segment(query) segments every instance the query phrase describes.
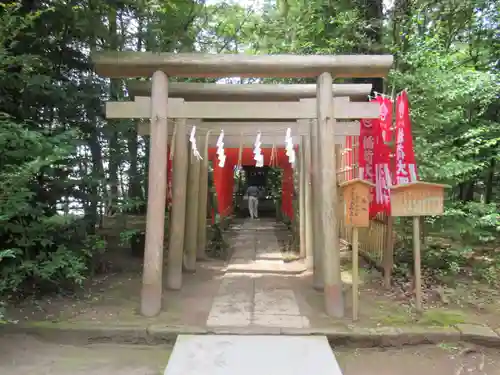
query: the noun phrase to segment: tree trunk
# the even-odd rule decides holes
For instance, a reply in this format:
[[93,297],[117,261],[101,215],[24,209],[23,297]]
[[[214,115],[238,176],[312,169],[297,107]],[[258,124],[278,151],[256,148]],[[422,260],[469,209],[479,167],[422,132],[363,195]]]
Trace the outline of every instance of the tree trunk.
[[496,163],[495,159],[492,158],[490,162],[490,166],[488,171],[487,173],[487,177],[485,183],[485,196],[484,200],[487,205],[493,201],[494,193],[493,194],[494,179]]
[[[109,166],[108,170],[109,178],[110,194],[109,207],[110,213],[114,213],[117,207],[118,197],[118,185],[119,183],[118,172],[120,160],[119,134],[117,128],[118,122],[117,120],[108,120],[108,126],[111,133],[109,137]],[[111,7],[108,14],[109,24],[109,35],[110,41],[109,46],[110,50],[114,51],[118,50],[119,45],[117,25],[117,11],[115,8]],[[120,97],[121,83],[119,79],[111,79],[110,90],[110,101],[116,101]]]

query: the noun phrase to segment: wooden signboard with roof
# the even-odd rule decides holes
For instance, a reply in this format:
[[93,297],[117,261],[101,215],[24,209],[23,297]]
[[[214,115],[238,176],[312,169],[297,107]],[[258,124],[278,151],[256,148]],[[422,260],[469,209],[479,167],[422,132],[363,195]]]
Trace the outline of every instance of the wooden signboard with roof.
[[341,189],[345,224],[352,227],[352,318],[355,322],[358,318],[359,304],[359,239],[358,228],[363,227],[368,227],[370,222],[369,215],[370,188],[376,186],[372,183],[358,178],[344,182],[339,185]]
[[342,196],[344,204],[344,213],[346,225],[358,228],[361,227],[369,227],[369,207],[370,187],[374,187],[374,184],[361,179],[353,179],[340,184],[340,188],[342,189]]
[[415,303],[417,312],[422,312],[421,277],[420,218],[422,216],[439,216],[443,214],[444,210],[444,189],[450,187],[447,185],[418,181],[397,185],[391,187],[391,216],[402,217],[413,217],[413,241],[414,263]]
[[434,216],[442,215],[444,210],[444,189],[448,187],[447,185],[417,181],[406,184],[399,185],[391,187],[391,216],[403,217]]

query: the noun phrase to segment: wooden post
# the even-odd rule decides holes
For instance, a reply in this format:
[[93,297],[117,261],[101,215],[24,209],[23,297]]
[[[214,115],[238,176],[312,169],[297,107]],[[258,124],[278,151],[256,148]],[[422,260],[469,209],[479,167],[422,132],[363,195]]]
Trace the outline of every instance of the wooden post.
[[205,260],[208,258],[206,254],[207,224],[207,212],[208,190],[208,138],[205,134],[203,141],[200,145],[204,151],[203,154],[203,159],[200,163],[199,199],[198,204],[198,223],[197,227],[198,231],[197,242],[197,259],[201,260]]
[[162,277],[165,215],[166,203],[167,179],[168,107],[167,103],[168,97],[168,78],[166,74],[157,70],[152,77],[151,114],[151,122],[150,127],[151,131],[150,142],[147,215],[145,247],[143,269],[143,277],[141,295],[141,314],[148,317],[152,317],[157,315],[161,312],[162,292]]
[[322,202],[321,195],[322,168],[320,156],[320,144],[317,121],[311,121],[311,175],[313,202],[312,218],[314,243],[313,254],[313,288],[317,290],[324,290],[323,267],[323,250],[322,221],[321,208],[323,204]]
[[176,119],[175,139],[174,140],[175,144],[173,157],[172,202],[172,209],[170,226],[169,246],[167,268],[167,288],[175,290],[181,289],[182,283],[182,271],[184,248],[185,218],[186,216],[186,190],[189,152],[184,130],[186,119]]
[[318,78],[317,109],[319,138],[320,144],[320,155],[322,171],[322,184],[321,188],[322,210],[321,209],[323,239],[322,250],[324,270],[324,293],[326,313],[330,316],[340,318],[344,316],[344,307],[340,265],[339,233],[337,217],[337,185],[334,135],[332,132],[335,126],[334,110],[333,106],[332,77],[330,73],[322,73]]
[[413,224],[413,240],[414,270],[415,292],[415,306],[418,313],[422,312],[422,294],[421,271],[421,252],[420,223],[420,216],[412,216]]
[[307,269],[312,269],[314,262],[314,248],[313,225],[313,198],[311,180],[311,138],[310,134],[304,137],[304,155],[305,159],[304,166],[304,175],[305,183],[304,181],[305,193],[305,232],[306,262]]
[[200,171],[200,161],[190,151],[190,158],[188,172],[187,201],[186,207],[185,238],[185,256],[184,267],[186,272],[196,272],[197,243],[198,231],[197,232],[198,222],[198,203]]
[[[384,286],[386,289],[390,289],[392,284],[392,272],[394,264],[394,239],[393,235],[394,221],[394,217],[390,215],[387,218],[387,237],[385,243],[385,248],[383,254],[383,264]],[[396,170],[396,153],[395,147],[390,154],[390,166],[391,170]],[[391,141],[393,138],[391,134]]]
[[359,242],[358,227],[354,226],[352,229],[352,320],[357,322],[359,314]]
[[390,290],[392,282],[391,280],[392,278],[392,272],[394,260],[394,252],[393,229],[394,218],[388,215],[387,220],[387,237],[385,243],[385,249],[383,255],[384,282],[384,287]]
[[306,221],[305,216],[305,163],[304,140],[304,135],[301,138],[301,143],[299,147],[299,223],[300,227],[299,231],[300,241],[300,257],[305,259],[306,255],[306,244],[305,221]]

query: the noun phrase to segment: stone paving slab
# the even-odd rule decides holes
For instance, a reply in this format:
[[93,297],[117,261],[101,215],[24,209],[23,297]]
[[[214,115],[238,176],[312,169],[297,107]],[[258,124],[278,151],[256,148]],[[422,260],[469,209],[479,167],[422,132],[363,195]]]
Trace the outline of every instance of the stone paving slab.
[[[258,281],[263,274],[271,274],[275,273],[295,275],[305,271],[305,266],[289,263],[284,263],[276,235],[273,231],[263,233],[256,229],[266,221],[258,223],[248,221],[242,224],[241,229],[247,228],[252,230],[235,232],[232,238],[233,247],[232,251],[233,255],[226,269],[218,294],[215,298],[206,323],[208,327],[253,326],[280,328],[284,327],[299,328],[308,327],[310,323],[307,317],[302,316],[294,293],[289,284],[282,284],[279,289],[273,284]],[[242,287],[239,293],[237,287]],[[247,286],[250,281],[251,287]]]
[[254,302],[254,314],[279,315],[294,315],[298,316],[301,315],[295,297],[293,290],[278,290],[264,291],[255,291]]
[[209,315],[206,322],[207,326],[246,326],[250,324],[253,310],[253,292],[254,290],[252,280],[242,278],[235,280],[227,279],[223,280],[219,293],[214,299]]
[[226,275],[222,280],[221,284],[219,288],[219,293],[245,293],[251,295],[253,292],[254,285],[253,280],[249,277],[241,277],[241,275],[235,275]]
[[252,316],[252,320],[251,324],[253,325],[265,327],[288,328],[304,328],[308,327],[310,323],[307,317],[298,315],[286,315],[282,314],[278,315],[266,314],[260,314],[256,313]]
[[252,316],[250,312],[242,312],[238,313],[225,313],[227,314],[222,313],[214,314],[212,312],[207,320],[207,326],[214,327],[218,326],[229,327],[245,327],[250,325],[252,321]]
[[256,255],[256,260],[268,260],[283,261],[284,257],[283,258],[283,253],[280,251],[274,251],[266,252],[258,251]]
[[309,373],[317,375],[342,375],[341,371],[336,359],[325,337],[290,337],[286,338],[277,336],[236,336],[214,335],[202,336],[182,335],[177,338],[175,346],[164,373],[166,375],[197,375],[201,374],[212,375],[248,375],[265,374],[280,375],[303,374]]
[[290,275],[298,275],[303,273],[307,271],[307,267],[302,263],[294,262],[288,263],[280,262],[276,262],[272,265],[261,262],[256,262],[250,263],[244,260],[238,263],[236,262],[228,265],[226,272],[249,273],[275,274]]

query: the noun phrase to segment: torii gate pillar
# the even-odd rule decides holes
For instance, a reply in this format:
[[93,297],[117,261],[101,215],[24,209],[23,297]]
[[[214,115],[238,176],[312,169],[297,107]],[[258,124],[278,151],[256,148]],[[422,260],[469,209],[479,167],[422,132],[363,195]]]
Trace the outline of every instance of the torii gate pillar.
[[[198,224],[199,220],[198,211],[200,184],[200,173],[201,161],[191,152],[190,154],[188,170],[188,179],[185,225],[184,242],[185,253],[184,262],[184,270],[187,272],[192,273],[196,271],[196,267],[198,238]],[[199,137],[197,137],[197,145],[198,143]]]
[[197,241],[197,259],[201,260],[205,260],[208,258],[206,254],[207,236],[207,212],[208,190],[208,153],[209,141],[208,134],[206,134],[203,141],[202,145],[204,153],[203,154],[203,159],[200,163],[199,192],[198,210]]
[[183,131],[186,124],[186,119],[177,119],[174,141],[173,168],[172,207],[169,229],[170,230],[167,268],[167,287],[173,290],[177,290],[181,289],[182,283],[182,272],[184,252],[184,246],[186,207],[187,194],[186,189],[188,171],[189,155],[189,150],[184,131]]
[[162,276],[165,216],[167,183],[167,154],[168,132],[168,76],[161,71],[156,71],[152,77],[150,140],[147,214],[145,246],[143,270],[143,278],[141,294],[141,314],[148,317],[158,316],[161,310],[162,292]]
[[321,188],[321,200],[323,204],[321,208],[322,242],[322,258],[324,277],[324,288],[325,308],[328,315],[337,318],[342,318],[344,314],[343,292],[340,267],[339,233],[337,215],[337,184],[334,136],[331,129],[335,129],[335,118],[333,105],[332,78],[331,73],[322,73],[317,79],[317,115],[318,119],[317,128],[318,132],[320,163],[322,169]]

